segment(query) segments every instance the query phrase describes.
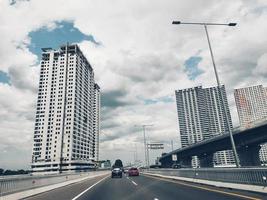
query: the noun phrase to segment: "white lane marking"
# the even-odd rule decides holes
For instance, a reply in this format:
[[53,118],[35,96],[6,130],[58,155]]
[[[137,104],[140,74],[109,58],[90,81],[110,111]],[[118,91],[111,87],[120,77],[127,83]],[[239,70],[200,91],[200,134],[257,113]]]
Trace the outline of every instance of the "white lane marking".
[[97,182],[92,185],[88,188],[73,198],[72,200],[76,200],[86,192],[88,191],[96,185],[100,183],[102,181],[108,177],[110,176],[107,176],[101,179]]
[[133,184],[137,186],[137,183],[133,181],[131,181]]
[[128,177],[125,177],[133,183],[133,184],[137,186],[138,184]]

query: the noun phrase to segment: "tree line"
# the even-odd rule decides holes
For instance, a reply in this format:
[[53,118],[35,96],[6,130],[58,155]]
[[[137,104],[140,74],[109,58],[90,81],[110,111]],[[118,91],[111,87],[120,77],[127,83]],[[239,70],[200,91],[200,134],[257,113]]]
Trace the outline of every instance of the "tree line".
[[27,174],[30,172],[27,170],[19,169],[21,170],[11,170],[9,169],[5,170],[1,168],[0,169],[0,176],[10,175],[14,175]]

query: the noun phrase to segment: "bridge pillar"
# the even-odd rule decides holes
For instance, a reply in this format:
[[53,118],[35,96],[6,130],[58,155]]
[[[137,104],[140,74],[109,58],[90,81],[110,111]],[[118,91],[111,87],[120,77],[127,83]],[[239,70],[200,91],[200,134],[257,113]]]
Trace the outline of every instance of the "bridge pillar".
[[260,145],[253,145],[251,146],[245,146],[237,149],[238,155],[239,155],[240,165],[243,166],[260,166],[261,164],[259,155]]
[[200,155],[198,156],[200,163],[200,167],[203,168],[213,167],[213,154],[208,154],[204,153],[206,154]]
[[173,162],[171,157],[168,157],[164,158],[164,159],[160,161],[162,167],[165,168],[170,168],[172,166]]
[[184,167],[190,167],[191,169],[192,165],[192,157],[184,157],[186,158],[182,158],[180,161],[181,166]]

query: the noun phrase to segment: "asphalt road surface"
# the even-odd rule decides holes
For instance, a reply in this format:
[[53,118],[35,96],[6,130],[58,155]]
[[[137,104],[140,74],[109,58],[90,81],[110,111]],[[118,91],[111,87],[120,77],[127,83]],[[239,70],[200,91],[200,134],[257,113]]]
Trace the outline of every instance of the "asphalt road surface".
[[181,181],[170,180],[140,175],[139,177],[128,177],[124,175],[123,178],[110,178],[110,176],[103,176],[70,185],[27,198],[27,200],[196,200],[238,200],[243,199],[252,200],[267,199],[267,196],[259,194],[228,189],[224,189]]

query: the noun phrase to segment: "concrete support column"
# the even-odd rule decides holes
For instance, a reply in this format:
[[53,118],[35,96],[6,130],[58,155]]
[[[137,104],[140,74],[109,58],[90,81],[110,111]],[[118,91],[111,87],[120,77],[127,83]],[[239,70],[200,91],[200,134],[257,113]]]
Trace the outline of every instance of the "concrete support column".
[[164,168],[168,168],[172,167],[173,163],[172,159],[169,155],[169,157],[167,157],[160,161],[161,162],[161,166]]
[[200,161],[200,167],[203,168],[213,167],[213,154],[208,154],[204,153],[206,154],[200,155],[198,157]]
[[186,158],[182,158],[180,161],[181,166],[183,167],[187,167],[192,168],[192,164],[191,160],[192,162],[192,157],[184,157]]
[[237,149],[241,166],[260,166],[261,164],[259,155],[260,145],[254,145],[250,146],[245,146]]

